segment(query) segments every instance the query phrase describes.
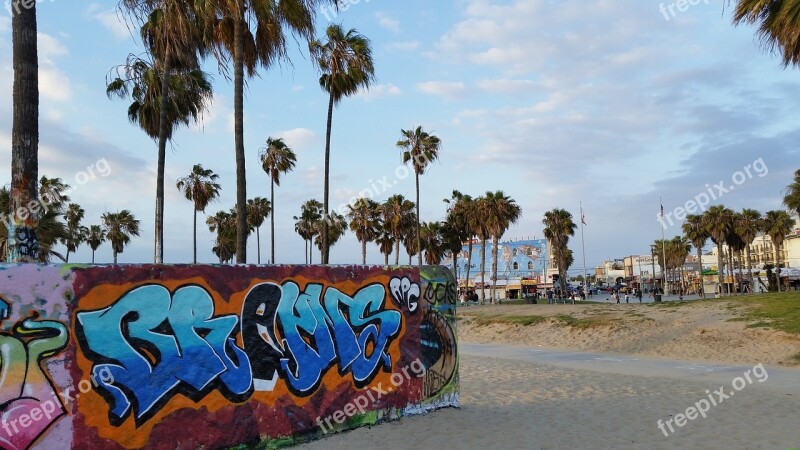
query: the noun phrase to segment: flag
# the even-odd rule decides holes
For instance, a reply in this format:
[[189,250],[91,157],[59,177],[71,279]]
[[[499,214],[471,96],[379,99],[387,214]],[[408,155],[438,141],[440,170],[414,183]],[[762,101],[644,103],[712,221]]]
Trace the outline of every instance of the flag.
[[581,222],[583,225],[587,225],[585,221],[585,215],[582,211],[581,214]]
[[663,219],[665,215],[664,213],[664,209],[663,204],[661,204],[660,209],[660,217]]

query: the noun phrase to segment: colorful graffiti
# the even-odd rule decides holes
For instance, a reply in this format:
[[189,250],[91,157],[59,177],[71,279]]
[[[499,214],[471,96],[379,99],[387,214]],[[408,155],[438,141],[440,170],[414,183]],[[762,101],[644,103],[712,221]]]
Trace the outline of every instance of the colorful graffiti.
[[[0,384],[2,425],[8,424],[8,434],[0,427],[0,445],[4,448],[218,448],[278,439],[300,441],[318,437],[329,431],[375,423],[433,407],[457,405],[457,362],[455,332],[455,290],[447,269],[425,268],[423,277],[415,268],[321,267],[103,266],[0,266],[9,277],[0,278]],[[420,369],[409,377],[409,366]],[[317,428],[324,418],[326,429]]]

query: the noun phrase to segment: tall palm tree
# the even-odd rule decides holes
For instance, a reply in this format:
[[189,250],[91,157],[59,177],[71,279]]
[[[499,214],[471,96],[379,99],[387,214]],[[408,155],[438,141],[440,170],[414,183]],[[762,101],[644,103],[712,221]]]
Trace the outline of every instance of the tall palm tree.
[[487,201],[486,197],[479,197],[472,202],[471,215],[469,218],[470,226],[480,243],[481,262],[480,263],[481,287],[481,302],[485,302],[485,270],[486,244],[488,239],[491,238],[491,232],[485,220]]
[[235,256],[236,248],[236,226],[235,209],[230,212],[219,211],[213,216],[209,216],[206,221],[210,232],[217,234],[212,251],[218,257],[220,265],[232,260]]
[[763,230],[770,238],[774,247],[776,272],[778,283],[778,290],[781,291],[781,277],[780,279],[781,267],[780,250],[787,235],[791,233],[794,227],[795,223],[791,216],[785,211],[774,210],[766,213],[763,219]]
[[306,263],[311,264],[313,260],[312,252],[313,248],[312,242],[318,231],[319,226],[318,224],[322,219],[322,204],[316,200],[312,199],[305,202],[301,207],[301,215],[293,218],[296,221],[295,226],[295,230],[303,239],[306,246]]
[[193,264],[197,264],[197,212],[204,212],[209,203],[219,197],[221,186],[217,183],[218,177],[212,170],[203,168],[200,164],[194,165],[190,174],[177,180],[176,188],[183,193],[186,199],[193,202]]
[[[254,199],[249,199],[247,203],[248,224],[250,228],[255,229],[257,236],[257,260],[258,264],[261,264],[260,255],[260,228],[267,216],[275,216],[272,214],[272,205],[270,201],[261,197],[257,197]],[[275,264],[275,260],[271,260],[271,264]]]
[[[317,222],[317,232],[314,242],[322,255],[325,243],[330,247],[334,246],[344,235],[348,228],[348,224],[344,217],[336,212],[332,211],[328,220],[327,226],[323,227],[323,225],[326,221],[324,219]],[[327,235],[322,234],[327,232]]]
[[781,53],[783,66],[800,64],[800,2],[796,0],[737,0],[733,13],[733,23],[737,25],[742,24],[757,25],[757,34],[765,47],[772,51],[776,49]]
[[418,245],[416,223],[417,219],[416,213],[412,210],[408,212],[407,222],[403,229],[401,241],[405,250],[406,250],[408,257],[408,265],[412,266],[412,257],[421,253]]
[[563,209],[556,208],[545,213],[544,218],[542,222],[544,226],[544,235],[550,242],[551,247],[556,254],[556,261],[558,268],[559,281],[562,293],[566,292],[565,273],[565,269],[562,263],[568,260],[565,255],[569,238],[574,235],[578,226],[573,222],[571,213]]
[[106,241],[106,233],[104,229],[99,225],[91,225],[88,229],[86,236],[86,241],[92,250],[92,259],[91,263],[94,264],[95,262],[95,253],[97,249],[102,243]]
[[438,222],[424,222],[420,231],[421,241],[421,247],[420,255],[424,251],[425,264],[429,265],[439,265],[445,253],[445,244],[443,241],[442,228],[442,224]]
[[325,42],[314,40],[309,43],[309,48],[312,58],[322,73],[319,82],[323,90],[329,94],[328,105],[325,154],[324,193],[323,203],[325,217],[323,223],[323,259],[322,264],[328,264],[328,249],[330,244],[326,243],[328,222],[327,217],[329,213],[329,189],[330,155],[333,109],[343,98],[353,95],[362,87],[368,88],[374,79],[374,66],[370,41],[353,29],[345,32],[340,25],[332,24],[327,29]]
[[140,221],[136,219],[129,210],[123,210],[116,213],[103,213],[102,220],[107,239],[111,242],[113,254],[113,263],[117,265],[117,258],[118,254],[123,252],[125,246],[129,243],[132,236],[139,236],[140,229],[139,227]]
[[761,213],[757,210],[745,208],[739,215],[739,219],[735,225],[736,231],[746,245],[746,261],[748,269],[748,278],[752,289],[753,284],[752,267],[750,246],[762,228],[762,220]]
[[457,287],[460,286],[458,274],[458,259],[463,247],[463,242],[469,238],[462,218],[453,213],[451,208],[448,212],[447,217],[441,228],[441,232],[442,244],[447,253],[452,257],[453,273]]
[[49,178],[43,175],[39,181],[39,197],[43,203],[47,204],[49,209],[54,209],[60,211],[70,202],[70,198],[66,193],[70,190],[71,186],[67,184],[60,178]]
[[404,196],[398,194],[388,198],[381,208],[382,217],[382,221],[387,231],[392,235],[395,245],[395,265],[399,265],[400,244],[403,242],[406,230],[414,223],[411,220],[414,207],[414,203],[404,198]]
[[[195,65],[180,69],[164,68],[164,63],[160,61],[149,61],[136,56],[130,56],[125,64],[116,68],[116,76],[109,80],[106,91],[108,98],[130,99],[131,103],[128,109],[128,118],[130,122],[139,126],[149,137],[158,141],[156,200],[155,216],[154,263],[163,263],[164,181],[166,145],[179,125],[189,125],[192,121],[196,121],[210,102],[212,95],[211,85],[206,74]],[[124,4],[135,0],[123,0]]]
[[722,205],[714,205],[704,212],[703,216],[706,230],[713,242],[717,245],[718,265],[718,279],[720,296],[723,294],[724,280],[724,270],[723,251],[722,247],[725,242],[728,235],[733,226],[733,218],[734,212]]
[[366,251],[367,243],[374,241],[377,237],[381,225],[380,221],[381,217],[380,204],[371,199],[362,197],[352,204],[348,205],[348,210],[347,217],[350,221],[349,226],[351,230],[355,233],[357,240],[361,243],[362,249],[362,264],[366,264]]
[[[411,162],[415,174],[417,218],[416,229],[417,247],[420,248],[420,199],[419,176],[424,174],[429,164],[438,159],[439,153],[441,149],[441,140],[436,136],[425,132],[420,126],[412,130],[401,130],[402,137],[395,145],[402,150],[403,163]],[[418,260],[418,266],[421,267],[421,258],[421,251]]]
[[82,227],[80,223],[84,216],[85,212],[78,204],[70,203],[64,215],[66,223],[66,234],[60,241],[66,246],[67,250],[65,257],[65,262],[68,263],[70,253],[76,252],[81,243],[85,241],[87,231],[86,227]]
[[689,240],[696,250],[697,254],[698,262],[700,265],[701,286],[700,293],[701,298],[705,298],[704,289],[702,285],[702,250],[710,236],[706,229],[705,224],[701,215],[687,215],[684,223],[682,229],[687,240]]
[[800,214],[800,170],[797,170],[794,175],[793,182],[786,188],[785,193],[783,200],[784,205],[791,210]]
[[[38,52],[37,43],[37,24],[36,1],[12,14],[13,79],[13,97],[11,180],[10,211],[18,211],[37,199],[39,124]],[[39,215],[34,212],[23,219],[14,213],[13,227],[7,230],[7,252],[10,262],[33,262],[39,259],[37,232]]]
[[[296,164],[296,156],[292,149],[286,145],[283,139],[279,138],[272,139],[271,137],[266,140],[266,146],[260,150],[259,158],[261,163],[262,169],[266,172],[270,179],[270,203],[273,209],[275,205],[274,192],[275,185],[280,186],[280,179],[281,175],[292,171]],[[272,264],[276,264],[275,255],[275,214],[271,214],[271,260]],[[260,263],[260,246],[259,248],[259,265]]]
[[268,70],[275,62],[288,61],[288,32],[308,42],[313,37],[316,12],[321,5],[336,4],[336,0],[282,0],[278,2],[271,0],[244,0],[238,1],[219,0],[205,3],[209,8],[203,12],[206,17],[220,17],[219,21],[214,22],[213,43],[218,61],[222,67],[232,60],[233,68],[234,102],[234,130],[237,185],[236,208],[238,217],[236,231],[236,263],[246,263],[246,244],[248,229],[245,215],[247,195],[244,138],[244,92],[245,76],[254,77],[259,66]]
[[495,299],[495,287],[497,279],[497,273],[499,241],[511,225],[517,222],[521,215],[521,209],[514,200],[505,195],[503,191],[493,192],[487,192],[484,197],[485,201],[485,205],[483,209],[483,219],[492,238],[492,243],[493,247],[492,254],[492,298]]
[[[148,120],[138,122],[145,132],[158,142],[158,153],[156,189],[154,263],[163,263],[164,174],[167,142],[179,122],[189,123],[186,119],[176,120],[172,117],[173,111],[197,110],[189,115],[195,120],[210,101],[211,91],[204,74],[199,69],[199,60],[209,49],[206,41],[207,19],[196,7],[203,3],[175,0],[120,0],[121,8],[133,23],[140,24],[140,35],[150,58],[150,62],[134,56],[118,71],[126,74],[109,83],[108,95],[126,85],[130,85],[135,107],[136,99],[136,86],[140,87],[139,95],[144,97],[142,114],[150,114]],[[127,96],[127,87],[115,94],[123,98]],[[139,63],[154,68],[153,72],[149,71]],[[129,119],[134,111],[129,107]],[[189,98],[180,98],[187,94]]]

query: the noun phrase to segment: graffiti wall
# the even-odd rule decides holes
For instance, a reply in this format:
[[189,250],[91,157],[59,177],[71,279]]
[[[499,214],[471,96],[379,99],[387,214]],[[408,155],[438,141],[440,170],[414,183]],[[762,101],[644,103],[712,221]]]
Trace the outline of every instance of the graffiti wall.
[[0,265],[0,447],[8,449],[42,448],[47,449],[214,448],[262,444],[279,446],[322,437],[326,434],[447,406],[458,406],[458,360],[455,324],[455,286],[449,270],[440,267],[400,268],[289,266],[276,267],[164,266],[60,266]]

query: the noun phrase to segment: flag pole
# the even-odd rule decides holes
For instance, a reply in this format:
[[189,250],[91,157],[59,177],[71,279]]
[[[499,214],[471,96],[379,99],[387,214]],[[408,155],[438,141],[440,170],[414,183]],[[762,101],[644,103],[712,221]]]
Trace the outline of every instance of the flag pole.
[[583,259],[584,285],[584,293],[587,298],[588,296],[588,277],[586,267],[586,256],[585,252],[584,231],[585,219],[584,214],[582,208],[582,202],[580,202],[581,228],[582,252]]
[[[667,285],[666,272],[666,267],[667,263],[666,259],[665,244],[666,244],[664,232],[665,227],[663,201],[660,196],[661,215],[662,221],[660,221],[661,226],[662,240],[662,255],[663,259],[662,274],[663,280],[662,289],[666,289]],[[667,291],[664,292],[667,294]]]

